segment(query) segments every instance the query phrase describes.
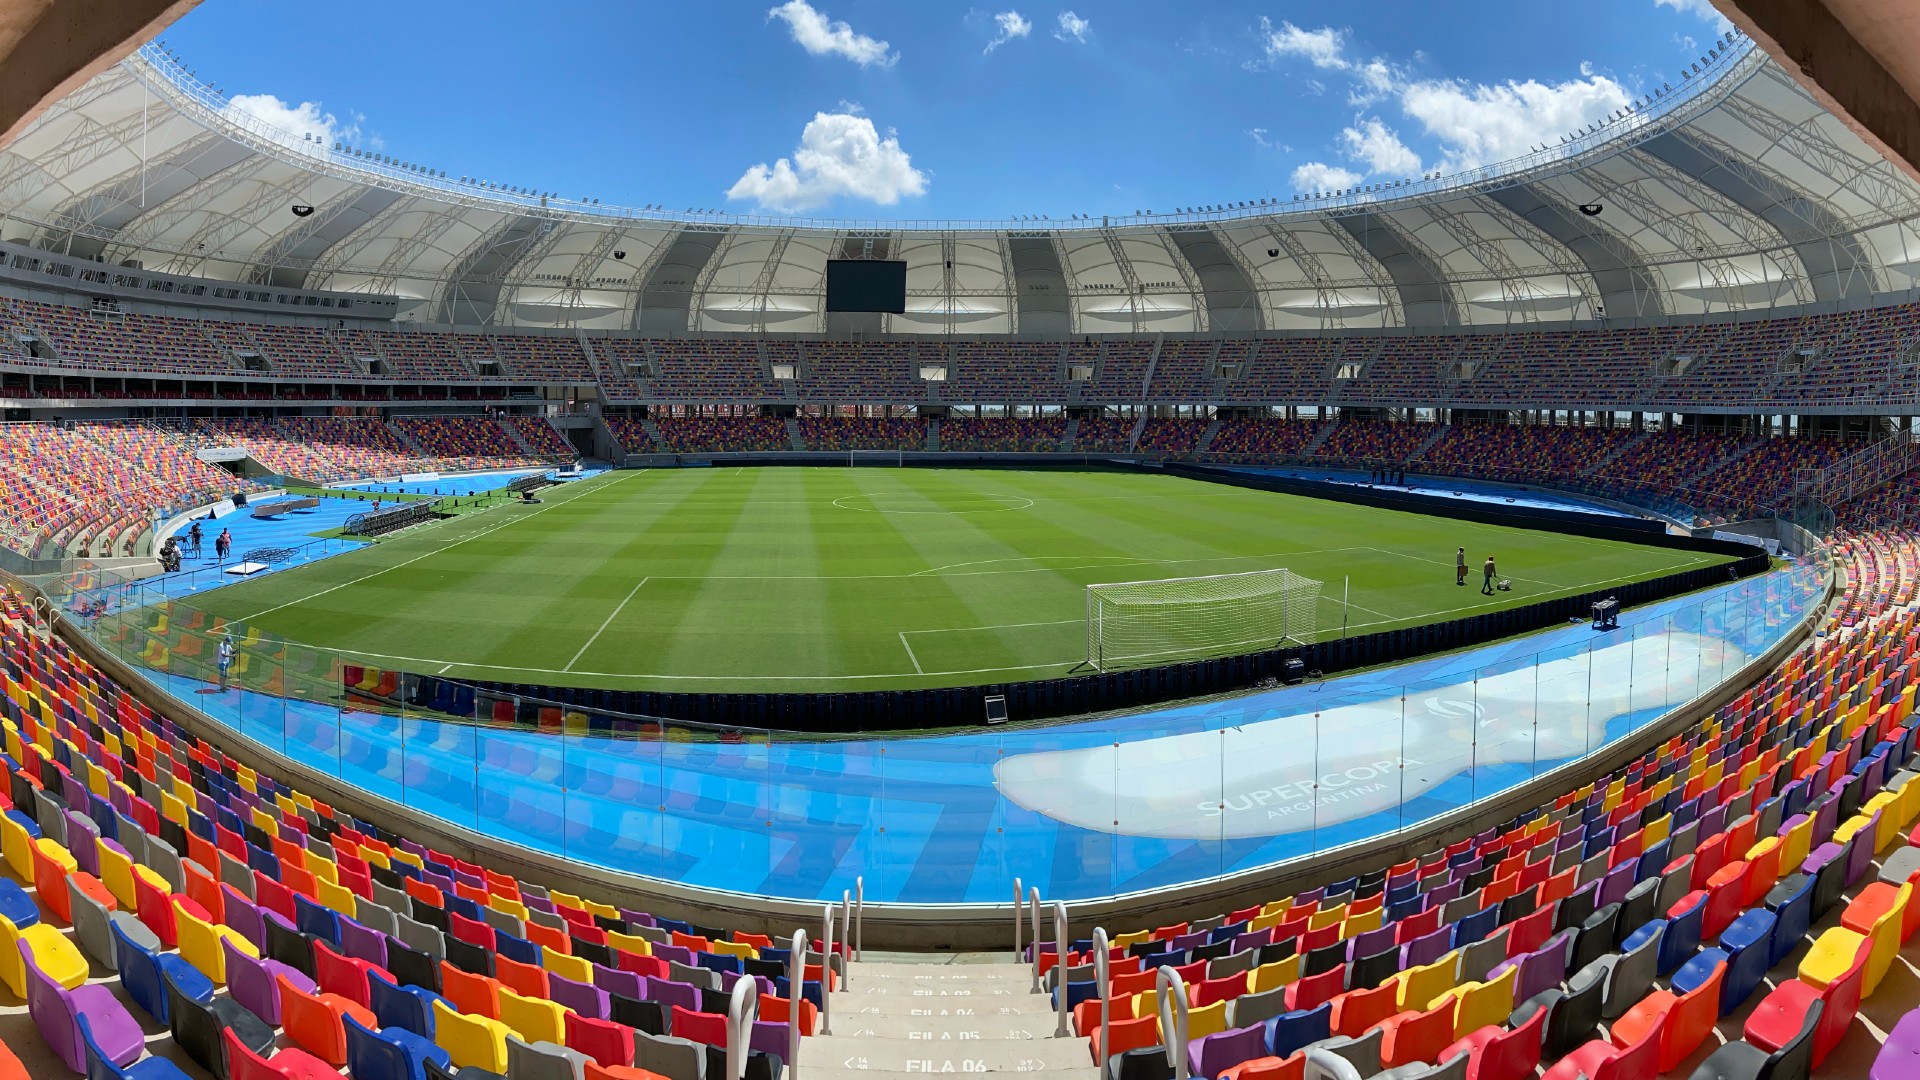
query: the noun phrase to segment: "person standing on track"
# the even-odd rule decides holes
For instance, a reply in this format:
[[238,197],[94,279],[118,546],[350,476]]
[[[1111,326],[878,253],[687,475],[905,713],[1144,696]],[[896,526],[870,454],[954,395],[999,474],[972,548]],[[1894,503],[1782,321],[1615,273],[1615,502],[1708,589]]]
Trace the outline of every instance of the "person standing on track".
[[222,639],[217,650],[219,689],[223,692],[228,689],[229,672],[237,650],[230,635],[226,635]]
[[1463,587],[1469,572],[1467,558],[1463,547],[1459,547],[1456,553],[1456,585]]
[[1497,572],[1494,556],[1488,555],[1484,565],[1484,581],[1482,591],[1483,595],[1494,595]]

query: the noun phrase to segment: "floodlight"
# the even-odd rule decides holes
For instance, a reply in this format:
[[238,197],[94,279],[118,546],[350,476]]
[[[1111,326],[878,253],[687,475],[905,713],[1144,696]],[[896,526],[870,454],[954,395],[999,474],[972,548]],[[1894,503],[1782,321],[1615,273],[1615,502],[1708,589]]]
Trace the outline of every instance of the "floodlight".
[[613,257],[618,261],[623,261],[626,257],[626,252],[623,250],[617,250],[613,252]]
[[1583,215],[1591,217],[1599,216],[1603,212],[1604,208],[1603,204],[1594,203],[1592,204],[1581,204],[1577,207]]
[[315,213],[315,209],[312,205],[296,204],[290,207],[291,211],[296,217],[305,218],[310,216]]

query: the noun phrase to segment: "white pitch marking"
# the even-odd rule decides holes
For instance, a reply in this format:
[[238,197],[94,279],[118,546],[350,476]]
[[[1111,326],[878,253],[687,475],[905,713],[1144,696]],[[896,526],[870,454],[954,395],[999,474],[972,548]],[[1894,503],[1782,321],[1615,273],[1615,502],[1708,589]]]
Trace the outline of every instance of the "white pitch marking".
[[649,578],[643,577],[629,592],[602,623],[599,627],[562,670],[569,671],[627,605],[642,586],[646,584]]
[[[511,518],[475,532],[471,535],[436,550],[431,549],[417,556],[362,576],[319,591],[304,597],[251,614],[236,621],[250,621],[283,609],[301,604],[350,586],[360,584],[391,571],[448,551],[453,547],[481,537],[508,525],[528,520],[548,510],[572,501],[583,496],[575,496],[562,502],[550,502],[530,514]],[[601,487],[615,486],[612,482],[587,489],[586,484],[592,482],[582,482],[580,488],[596,491]]]
[[898,636],[910,659],[913,664],[916,673],[925,674],[906,637],[906,632],[902,631]]

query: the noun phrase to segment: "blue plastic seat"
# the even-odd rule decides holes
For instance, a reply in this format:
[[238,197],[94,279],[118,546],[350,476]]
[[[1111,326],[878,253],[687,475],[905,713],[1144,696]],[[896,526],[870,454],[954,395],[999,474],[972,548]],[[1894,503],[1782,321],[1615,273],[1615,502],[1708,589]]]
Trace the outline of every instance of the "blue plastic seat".
[[1663,976],[1670,975],[1698,951],[1702,934],[1707,897],[1703,892],[1690,907],[1677,916],[1670,916],[1659,949],[1658,973]]
[[1264,1035],[1270,1054],[1284,1059],[1308,1045],[1331,1036],[1331,1003],[1324,1003],[1313,1009],[1289,1012],[1265,1021]]
[[1452,948],[1459,948],[1479,941],[1491,934],[1499,922],[1499,906],[1493,905],[1479,910],[1458,920],[1455,924],[1451,942]]
[[426,1080],[425,1062],[431,1060],[451,1071],[451,1060],[447,1052],[413,1032],[402,1029],[384,1029],[378,1032],[370,1031],[350,1015],[343,1015],[342,1021],[346,1034],[348,1068],[355,1080]]
[[144,926],[124,913],[114,913],[109,922],[118,974],[129,998],[158,1022],[164,1024],[170,1021],[166,982],[168,975],[183,994],[201,1001],[212,1000],[215,988],[211,980],[178,954],[161,951],[160,944]]
[[1777,922],[1775,914],[1761,906],[1748,910],[1734,920],[1720,935],[1719,948],[1728,955],[1728,972],[1723,982],[1720,1014],[1724,1017],[1739,1008],[1759,985],[1770,965],[1773,938]]
[[324,941],[337,950],[341,947],[341,935],[338,912],[308,900],[305,896],[296,894],[294,898],[296,928],[300,933],[309,935]]
[[435,1036],[433,1003],[445,1000],[431,991],[414,986],[399,986],[375,971],[368,973],[369,999],[371,1010],[382,1031],[406,1030],[430,1040]]
[[92,1034],[90,1021],[84,1014],[74,1017],[85,1047],[86,1065],[86,1080],[190,1080],[190,1076],[167,1058],[150,1055],[124,1068],[116,1065],[99,1047]]
[[[1785,959],[1809,931],[1811,925],[1814,878],[1809,875],[1796,875],[1768,896],[1768,902],[1776,918],[1769,956],[1769,967],[1776,965]],[[1797,882],[1798,888],[1793,888],[1792,882]]]
[[0,875],[0,916],[5,916],[19,931],[39,923],[38,906],[33,897],[9,878]]
[[538,944],[504,932],[495,933],[495,950],[499,956],[521,963],[537,966],[542,966],[543,948]]

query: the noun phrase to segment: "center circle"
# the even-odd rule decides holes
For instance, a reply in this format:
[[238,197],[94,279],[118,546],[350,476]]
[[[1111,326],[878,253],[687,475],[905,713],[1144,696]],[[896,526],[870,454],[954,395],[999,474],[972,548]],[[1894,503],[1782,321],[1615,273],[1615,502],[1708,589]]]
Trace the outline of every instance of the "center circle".
[[940,499],[909,492],[841,496],[832,501],[836,508],[875,513],[914,515],[956,515],[994,513],[1025,509],[1034,505],[1033,500],[1020,496],[985,493],[965,493]]

